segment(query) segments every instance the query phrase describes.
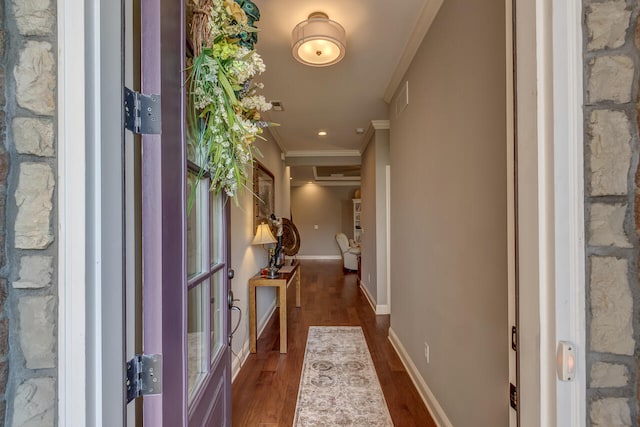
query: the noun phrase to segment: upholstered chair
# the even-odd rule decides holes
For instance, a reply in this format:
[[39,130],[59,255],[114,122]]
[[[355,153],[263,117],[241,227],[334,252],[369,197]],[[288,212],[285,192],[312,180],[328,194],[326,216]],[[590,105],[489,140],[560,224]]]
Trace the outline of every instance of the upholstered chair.
[[349,244],[349,240],[344,233],[337,233],[335,237],[341,252],[343,260],[343,265],[345,269],[353,271],[357,271],[357,259],[361,252],[359,247],[351,247]]

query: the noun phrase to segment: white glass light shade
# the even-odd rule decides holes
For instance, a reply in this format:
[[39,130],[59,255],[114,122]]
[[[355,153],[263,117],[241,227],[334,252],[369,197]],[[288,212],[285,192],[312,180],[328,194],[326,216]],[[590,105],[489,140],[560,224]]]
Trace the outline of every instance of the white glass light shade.
[[263,223],[258,226],[254,239],[252,243],[254,245],[260,244],[264,245],[265,244],[269,244],[277,242],[270,229],[269,224]]
[[295,59],[304,64],[312,66],[328,66],[337,63],[344,57],[346,50],[346,34],[344,29],[338,22],[328,19],[327,15],[321,12],[315,12],[310,14],[308,19],[297,24],[292,31],[292,53]]

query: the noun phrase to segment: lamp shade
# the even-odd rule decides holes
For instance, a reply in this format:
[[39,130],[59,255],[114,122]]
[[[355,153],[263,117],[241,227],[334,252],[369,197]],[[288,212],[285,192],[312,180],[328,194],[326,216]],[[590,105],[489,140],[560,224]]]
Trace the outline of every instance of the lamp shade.
[[268,224],[262,223],[258,226],[256,234],[252,243],[254,245],[263,244],[261,245],[267,244],[276,243],[277,241],[273,235]]
[[308,19],[301,22],[295,26],[292,32],[292,53],[295,59],[304,64],[317,67],[328,66],[337,63],[344,57],[346,50],[346,34],[344,28],[337,22],[329,19],[327,14],[320,12],[315,12],[309,15]]

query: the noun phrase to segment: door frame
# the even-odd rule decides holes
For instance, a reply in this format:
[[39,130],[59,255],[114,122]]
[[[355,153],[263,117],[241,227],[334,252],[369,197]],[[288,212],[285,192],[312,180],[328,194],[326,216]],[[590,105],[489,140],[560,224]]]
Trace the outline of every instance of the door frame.
[[122,170],[123,135],[122,120],[122,34],[113,28],[122,28],[122,3],[105,0],[58,0],[57,5],[58,27],[58,101],[58,239],[59,251],[58,274],[59,299],[58,322],[58,425],[120,425],[124,423],[124,292],[123,175],[116,172]]
[[[514,10],[514,0],[505,0],[505,24],[506,78],[506,128],[507,208],[507,267],[508,323],[506,327],[506,348],[508,352],[509,374],[509,383],[519,387],[518,356],[517,344],[515,351],[512,347],[513,340],[512,327],[518,327],[518,302],[517,263],[517,211],[516,207],[517,191],[515,159],[516,152],[515,95],[514,91],[515,79],[515,51],[514,37],[515,33]],[[509,408],[509,427],[519,427],[519,420],[518,411]]]
[[[582,110],[583,83],[582,70],[582,0],[567,0],[560,2],[549,0],[516,0],[517,110],[528,112],[517,116],[518,142],[518,212],[520,328],[520,364],[527,369],[521,370],[519,402],[521,426],[584,426],[586,421],[586,370],[585,361],[586,343],[584,249],[583,115]],[[560,340],[574,343],[577,350],[577,372],[573,382],[560,382],[556,375],[556,345]]]
[[[183,74],[178,70],[184,70],[185,46],[184,3],[171,0],[140,0],[141,30],[141,92],[148,94],[160,94],[161,123],[161,135],[142,135],[142,283],[142,301],[143,353],[162,355],[162,394],[146,396],[143,400],[143,424],[155,426],[186,426],[188,421],[186,383],[187,360],[183,351],[186,347],[186,290],[184,286],[186,278],[186,210],[183,205],[186,198],[186,154],[182,144],[185,138],[183,126],[186,120],[183,92]],[[180,58],[182,66],[176,67],[171,58]],[[164,15],[179,19],[161,19]],[[164,405],[170,401],[175,405]]]
[[[554,190],[554,220],[555,271],[554,280],[555,306],[549,306],[550,311],[555,311],[555,337],[548,337],[549,342],[553,339],[552,356],[549,370],[554,372],[555,381],[550,384],[556,393],[555,412],[556,426],[584,426],[586,422],[586,389],[587,385],[586,360],[587,345],[586,336],[585,221],[584,194],[584,172],[583,55],[582,1],[567,0],[552,3],[553,29],[552,51],[553,59],[552,77],[553,85],[553,122]],[[559,341],[571,341],[578,349],[576,379],[572,382],[560,382],[555,375],[556,367],[556,348]]]
[[[522,156],[518,164],[520,195],[519,238],[521,242],[520,255],[521,293],[520,321],[521,363],[527,367],[521,380],[522,425],[556,425],[581,426],[585,424],[586,403],[585,330],[584,225],[582,163],[582,51],[581,0],[565,0],[564,4],[550,0],[514,0],[518,10],[518,99],[519,111],[537,112],[518,117],[519,138],[536,143],[519,146]],[[114,4],[106,0],[58,0],[58,105],[59,177],[58,188],[59,262],[58,421],[60,425],[81,425],[89,419],[102,426],[102,417],[108,415],[110,404],[103,390],[104,384],[88,379],[87,372],[103,372],[103,377],[120,375],[122,371],[114,361],[103,357],[99,344],[109,336],[124,333],[117,323],[95,323],[108,308],[111,315],[122,307],[106,307],[101,293],[87,294],[86,290],[106,284],[100,274],[90,275],[87,265],[95,260],[88,257],[87,247],[98,244],[92,238],[105,232],[108,226],[90,206],[86,191],[100,169],[92,169],[105,161],[98,150],[93,159],[98,165],[87,164],[85,141],[101,141],[99,119],[92,128],[84,126],[105,111],[104,92],[98,91],[100,69],[107,76],[104,66],[110,63],[102,46],[116,43],[111,34],[101,36],[109,27],[101,19]],[[577,377],[572,383],[559,383],[555,376],[555,346],[559,339],[572,341],[578,348]],[[557,231],[566,225],[570,227],[567,239]],[[106,256],[115,249],[105,248],[100,254]],[[561,258],[565,253],[572,254],[568,260]],[[553,144],[563,139],[569,144]],[[103,187],[96,185],[92,189],[102,191]],[[115,88],[115,82],[109,79],[108,84]],[[97,313],[90,320],[87,313]],[[121,288],[114,282],[110,286]]]

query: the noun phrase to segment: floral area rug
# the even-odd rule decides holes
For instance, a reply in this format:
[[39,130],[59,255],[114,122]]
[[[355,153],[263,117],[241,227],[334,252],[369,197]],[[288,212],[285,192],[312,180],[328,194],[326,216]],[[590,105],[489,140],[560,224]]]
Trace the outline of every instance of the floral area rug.
[[309,329],[293,427],[331,427],[340,426],[385,427],[393,425],[361,327],[327,327],[313,326]]

